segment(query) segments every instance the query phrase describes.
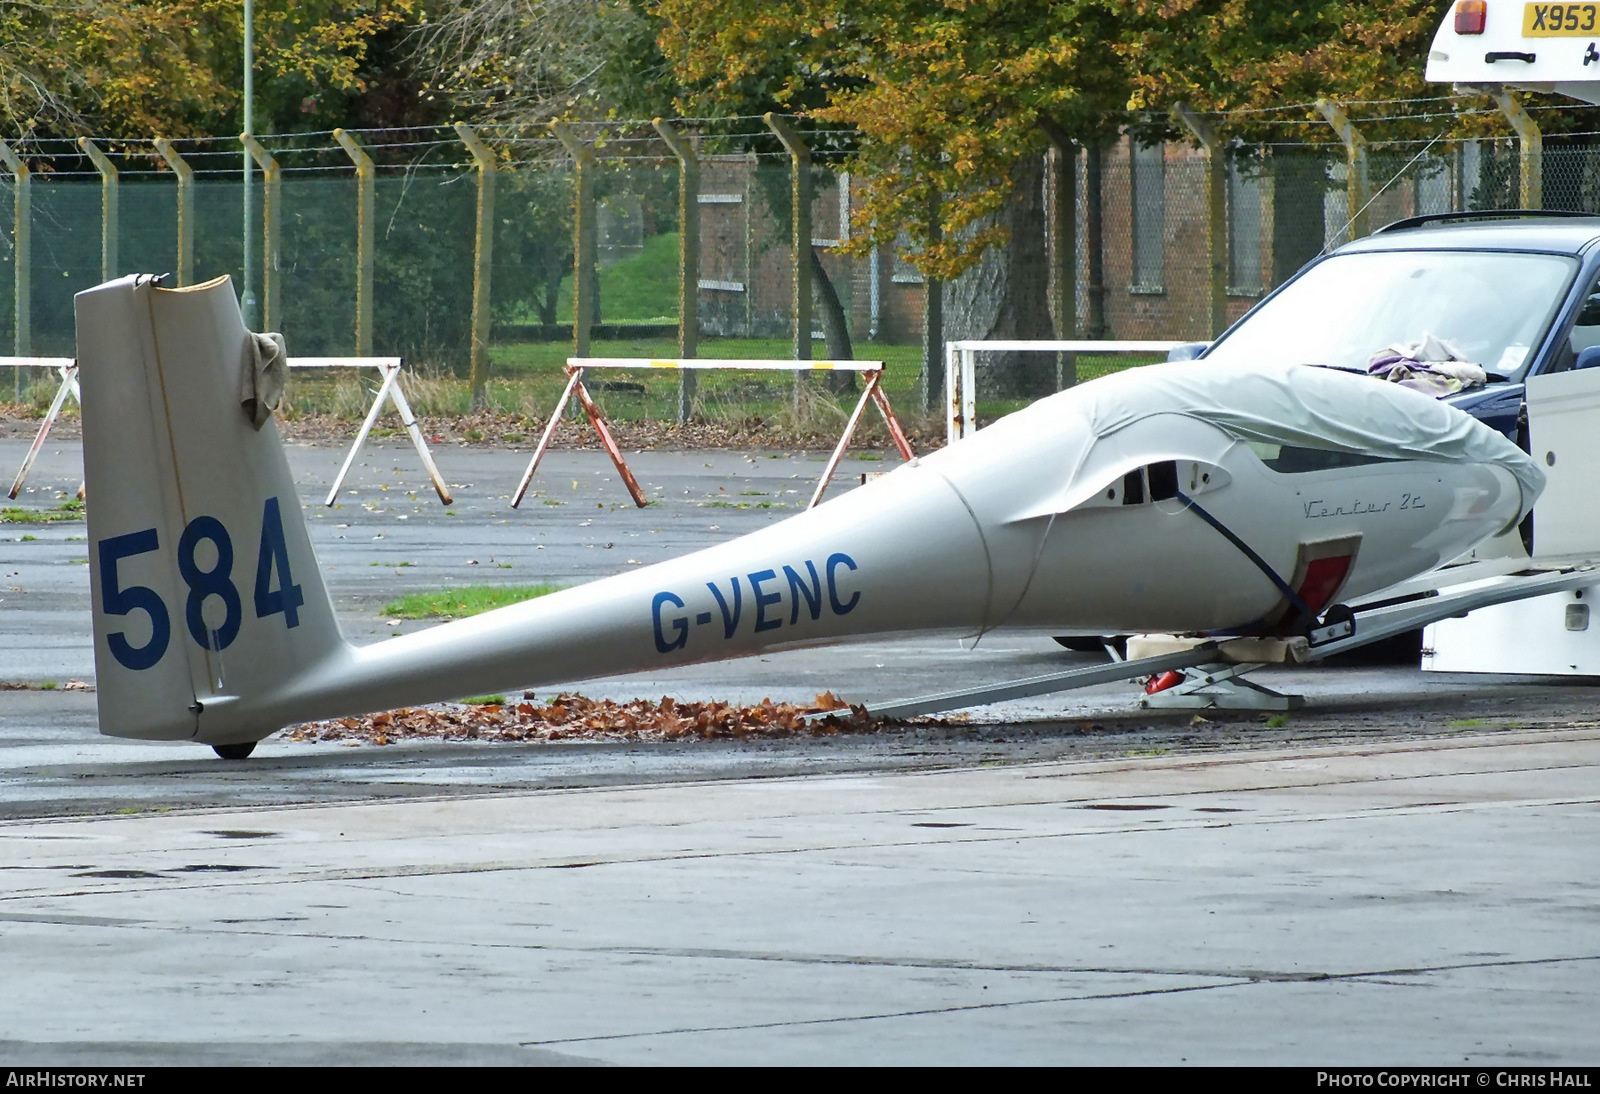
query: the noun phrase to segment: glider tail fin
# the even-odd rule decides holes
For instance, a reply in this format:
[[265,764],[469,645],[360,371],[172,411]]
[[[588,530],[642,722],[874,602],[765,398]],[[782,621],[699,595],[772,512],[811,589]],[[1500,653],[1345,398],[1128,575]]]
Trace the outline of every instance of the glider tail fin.
[[270,408],[282,384],[282,344],[273,347],[245,329],[229,278],[172,291],[143,276],[118,279],[77,295],[76,307],[99,715],[103,734],[154,739],[197,739],[213,745],[257,740],[281,727],[272,714],[274,696],[291,679],[342,651],[343,641],[300,511],[301,506]]

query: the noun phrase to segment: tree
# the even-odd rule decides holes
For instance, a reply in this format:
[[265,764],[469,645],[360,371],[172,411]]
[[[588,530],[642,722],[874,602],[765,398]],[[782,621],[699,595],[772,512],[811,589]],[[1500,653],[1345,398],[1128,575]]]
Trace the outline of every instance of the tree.
[[[1128,64],[1134,89],[1129,108],[1163,110],[1174,101],[1186,101],[1200,110],[1261,109],[1308,103],[1316,99],[1391,100],[1437,95],[1440,89],[1423,81],[1424,59],[1443,10],[1436,0],[1320,0],[1292,5],[1266,0],[1139,0],[1128,7],[1131,31],[1118,50]],[[1254,139],[1282,139],[1283,129],[1268,116],[1258,115],[1255,123],[1247,116],[1233,120],[1231,132]]]
[[[657,10],[666,22],[661,42],[687,88],[686,109],[701,109],[754,83],[769,85],[779,105],[859,130],[854,166],[868,177],[857,247],[893,243],[904,231],[916,250],[905,256],[927,275],[949,280],[973,266],[988,248],[1007,239],[1007,228],[997,217],[1014,187],[1017,162],[1044,151],[1043,117],[1080,141],[1114,134],[1132,89],[1121,61],[1106,46],[1122,33],[1113,4],[1090,0],[1020,0],[1012,3],[923,0],[891,0],[846,8],[816,0],[662,0]],[[937,227],[926,215],[936,197],[940,212]]]
[[572,181],[563,173],[525,170],[505,174],[497,195],[499,225],[495,236],[495,316],[505,321],[517,321],[530,310],[544,326],[555,326],[561,319],[556,310],[561,281],[572,272],[573,254]]
[[[10,132],[54,137],[81,133],[130,138],[233,135],[242,127],[242,0],[37,0],[0,6],[0,122]],[[359,117],[362,98],[393,77],[397,56],[374,56],[374,42],[393,47],[392,33],[417,14],[420,0],[261,0],[256,4],[257,130],[262,132],[325,128]]]
[[[1332,135],[1309,106],[1317,98],[1380,100],[1436,95],[1422,81],[1423,58],[1440,14],[1435,0],[1308,0],[1290,6],[1274,0],[883,0],[849,7],[834,0],[660,0],[661,45],[686,88],[685,104],[696,111],[763,86],[782,104],[822,121],[854,126],[859,135],[851,167],[867,180],[866,200],[858,206],[857,249],[907,241],[904,255],[926,275],[952,282],[947,316],[956,333],[1015,337],[1035,333],[1044,316],[1042,258],[1029,243],[1042,235],[1038,166],[1046,137],[1096,150],[1130,127],[1146,140],[1177,137],[1166,110],[1181,100],[1201,110],[1261,109],[1223,134],[1253,140],[1311,139],[1332,144]],[[1316,163],[1305,185],[1284,186],[1319,204],[1327,171]]]
[[[552,119],[601,120],[671,116],[684,101],[683,91],[656,41],[663,25],[654,5],[643,0],[454,0],[421,33],[419,56],[436,91],[464,109],[516,124],[536,125]],[[818,307],[831,357],[847,359],[853,356],[846,315],[818,255],[810,255]],[[706,115],[750,117],[782,107],[774,95],[778,87],[753,78],[705,105]],[[790,217],[789,182],[762,172],[757,186],[774,218],[782,223]],[[742,148],[781,152],[777,139],[764,131],[735,141]],[[829,374],[828,383],[854,384],[851,372]],[[808,105],[825,105],[825,93],[808,96]]]
[[655,25],[641,5],[631,0],[447,0],[417,35],[417,61],[429,75],[433,91],[478,116],[529,125],[572,116],[603,117],[631,98],[641,99],[647,116],[671,96],[650,78],[651,60],[660,61],[654,46]]
[[[1334,184],[1327,168],[1340,153],[1325,122],[1309,105],[1320,98],[1355,102],[1437,98],[1442,89],[1424,82],[1424,59],[1441,16],[1438,4],[1413,0],[1363,0],[1287,5],[1260,0],[1139,0],[1131,14],[1137,30],[1124,48],[1136,85],[1129,106],[1161,116],[1177,101],[1203,111],[1226,112],[1224,137],[1265,144],[1290,140],[1326,145],[1326,151],[1253,158],[1251,168],[1274,178],[1273,283],[1284,281],[1318,253],[1324,233],[1324,196]],[[1408,119],[1405,105],[1381,106],[1384,135],[1393,138],[1433,137],[1440,129],[1437,119]],[[1482,131],[1482,122],[1468,122],[1464,128]],[[1410,113],[1431,113],[1425,106]]]
[[[781,106],[857,131],[850,169],[865,181],[864,199],[857,208],[851,248],[857,253],[895,244],[926,277],[951,282],[945,313],[948,334],[984,337],[1037,337],[1049,335],[1041,162],[1047,143],[1041,123],[1085,141],[1103,140],[1116,131],[1132,88],[1120,61],[1104,45],[1121,33],[1115,6],[1090,0],[1020,0],[1016,3],[891,0],[847,9],[814,0],[663,0],[657,10],[665,22],[661,45],[686,86],[685,109],[699,110],[753,85],[768,87]],[[999,366],[1009,384],[1037,390],[1041,385],[1019,358]]]

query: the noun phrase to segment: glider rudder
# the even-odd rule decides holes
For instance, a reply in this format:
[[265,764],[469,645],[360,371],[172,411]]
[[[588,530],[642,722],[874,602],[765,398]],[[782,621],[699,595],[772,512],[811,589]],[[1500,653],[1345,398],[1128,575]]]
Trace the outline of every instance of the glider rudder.
[[300,502],[260,380],[272,347],[245,329],[229,277],[182,289],[163,289],[149,276],[129,276],[76,295],[99,718],[102,734],[152,739],[197,739],[214,745],[256,740],[279,728],[268,712],[273,694],[289,680],[337,653],[344,645],[300,512]]

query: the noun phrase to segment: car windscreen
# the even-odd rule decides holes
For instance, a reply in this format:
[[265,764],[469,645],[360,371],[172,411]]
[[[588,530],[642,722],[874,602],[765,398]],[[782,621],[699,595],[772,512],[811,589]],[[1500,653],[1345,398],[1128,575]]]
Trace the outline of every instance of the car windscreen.
[[1364,370],[1373,357],[1393,346],[1415,345],[1431,336],[1456,348],[1460,359],[1477,364],[1490,373],[1508,377],[1517,374],[1550,323],[1579,267],[1575,257],[1536,253],[1417,250],[1339,254],[1322,261],[1284,288],[1205,355],[1216,362],[1312,364]]

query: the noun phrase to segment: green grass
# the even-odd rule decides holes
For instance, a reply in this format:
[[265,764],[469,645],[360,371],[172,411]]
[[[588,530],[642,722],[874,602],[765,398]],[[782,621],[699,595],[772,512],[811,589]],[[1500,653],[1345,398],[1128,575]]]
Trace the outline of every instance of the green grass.
[[382,614],[386,617],[408,619],[445,618],[463,618],[558,591],[561,587],[548,583],[528,586],[499,586],[477,585],[408,594],[400,599],[385,605]]
[[[602,321],[612,323],[646,323],[677,322],[678,234],[672,231],[646,239],[639,254],[601,267],[599,271],[600,297]],[[573,314],[572,280],[569,274],[560,285],[556,314],[562,321],[570,321]]]
[[[491,382],[490,402],[509,410],[536,408],[540,415],[549,413],[565,382],[563,367],[573,351],[570,341],[541,343],[509,343],[490,347],[495,380]],[[696,412],[706,419],[776,418],[793,413],[793,376],[790,372],[701,371],[697,376]],[[640,368],[588,373],[585,383],[608,417],[619,420],[670,419],[676,414],[678,377],[675,370]],[[884,361],[884,390],[900,416],[914,418],[920,405],[921,347],[862,341],[854,345],[856,359]],[[701,340],[697,354],[702,358],[791,360],[794,354],[790,339],[718,338]],[[658,360],[677,357],[675,339],[600,339],[591,343],[590,355]],[[1078,375],[1081,382],[1160,359],[1126,355],[1078,356]],[[1024,398],[980,398],[977,409],[980,422],[985,424],[1028,405],[1032,400]],[[836,409],[827,415],[842,423],[854,402],[853,394],[831,397],[819,392],[812,395],[812,403],[832,402]],[[645,392],[607,390],[602,384],[621,382],[643,385]],[[863,417],[862,428],[870,433],[879,429],[876,413]],[[813,359],[826,358],[825,343],[813,341]]]
[[[491,348],[493,375],[488,392],[490,404],[502,410],[543,419],[553,408],[566,381],[564,366],[573,352],[571,342],[506,343]],[[697,372],[695,416],[708,421],[742,421],[787,422],[795,418],[794,373],[729,370]],[[610,369],[588,373],[585,384],[608,418],[620,421],[675,420],[678,394],[678,372],[642,366],[637,370]],[[854,348],[858,359],[884,361],[885,390],[902,419],[915,419],[919,402],[920,347],[863,342]],[[717,338],[701,340],[697,353],[703,359],[793,360],[793,348],[790,339]],[[643,362],[677,357],[675,339],[596,339],[589,350],[594,357],[638,358]],[[853,405],[856,395],[829,396],[814,379],[807,390],[802,417],[813,418],[828,433],[841,427]],[[861,437],[882,440],[886,436],[875,412],[861,421]],[[813,359],[826,358],[826,345],[818,340],[812,346]],[[639,385],[643,390],[613,390],[612,384]],[[460,401],[465,408],[465,389]]]
[[494,705],[505,705],[506,696],[498,694],[487,694],[478,696],[462,698],[458,702],[465,705],[479,706]]
[[1452,720],[1446,724],[1452,728],[1462,728],[1482,726],[1486,724],[1485,720],[1480,718],[1466,718]]
[[[492,365],[502,377],[524,371],[551,369],[559,371],[574,352],[570,341],[502,343],[490,347]],[[768,360],[793,360],[793,344],[789,338],[701,338],[697,354],[702,358]],[[921,346],[888,344],[862,341],[853,346],[858,360],[884,360],[891,389],[911,390],[916,384],[921,362]],[[675,358],[678,352],[675,337],[597,339],[591,342],[592,357],[637,357],[645,360]],[[750,381],[752,374],[701,373],[702,388],[713,378]],[[813,341],[813,358],[826,358],[824,341]],[[755,378],[775,382],[789,380],[789,374]],[[653,372],[670,379],[676,390],[676,372]],[[618,378],[640,380],[639,376],[618,373]],[[556,392],[566,379],[561,375]],[[648,376],[652,370],[641,369]]]
[[[757,419],[781,433],[792,430],[800,434],[831,433],[841,427],[856,399],[853,394],[830,395],[822,390],[819,376],[809,377],[797,410],[793,373],[731,370],[699,371],[694,412],[699,420],[744,423]],[[553,408],[566,382],[564,367],[574,348],[565,341],[500,343],[490,348],[491,372],[485,393],[490,409],[525,420],[512,444],[530,439]],[[595,371],[586,376],[586,385],[608,418],[619,421],[675,421],[678,389],[676,370],[641,368]],[[926,413],[920,409],[921,346],[860,341],[854,347],[857,358],[885,362],[884,390],[906,426],[942,436],[942,407]],[[345,420],[360,420],[371,398],[351,377],[294,376],[283,410],[290,419],[306,414],[332,414]],[[405,376],[406,393],[417,414],[426,417],[464,415],[470,399],[465,377],[434,373],[423,367]],[[700,358],[790,360],[794,354],[789,338],[701,338],[698,351]],[[621,338],[592,341],[590,356],[663,360],[678,355],[674,338]],[[1157,359],[1130,355],[1078,355],[1078,377],[1086,380]],[[983,425],[1025,406],[1031,399],[984,398],[978,401],[978,420]],[[862,419],[860,439],[882,444],[888,437],[874,412]],[[814,341],[811,354],[818,359],[827,356],[824,342]],[[479,427],[467,426],[469,440]]]
[[1279,714],[1275,714],[1268,717],[1265,722],[1266,727],[1274,729],[1286,727],[1288,719],[1285,715]]
[[84,502],[75,498],[71,498],[52,509],[30,509],[19,507],[0,508],[0,523],[18,523],[35,524],[82,520],[84,516]]

